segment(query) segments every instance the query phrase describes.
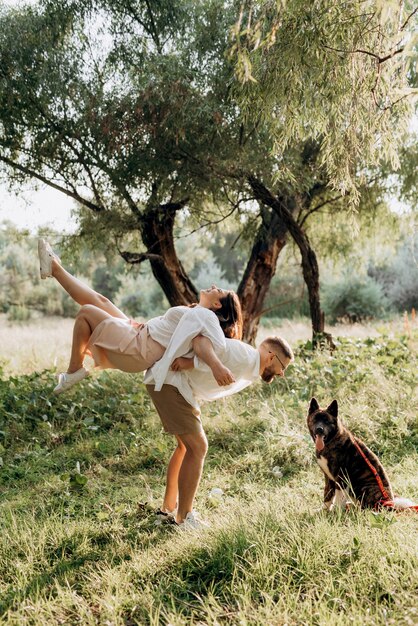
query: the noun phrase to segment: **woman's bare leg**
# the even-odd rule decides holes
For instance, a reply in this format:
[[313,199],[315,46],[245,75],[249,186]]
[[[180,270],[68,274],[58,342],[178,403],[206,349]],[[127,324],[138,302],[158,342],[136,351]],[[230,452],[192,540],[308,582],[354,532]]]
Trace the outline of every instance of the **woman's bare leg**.
[[68,368],[67,373],[73,373],[80,369],[83,365],[85,350],[91,335],[96,326],[105,319],[116,317],[93,305],[82,305],[82,307],[76,317],[74,326],[72,347],[70,361]]
[[166,488],[162,507],[164,511],[172,511],[177,507],[178,493],[178,478],[181,466],[186,452],[186,448],[179,437],[177,435],[176,437],[178,445],[172,455],[168,466],[166,478]]
[[61,285],[74,301],[81,305],[92,305],[104,311],[113,317],[125,319],[130,319],[107,298],[86,285],[81,281],[73,276],[62,267],[59,262],[54,259],[52,261],[52,275]]

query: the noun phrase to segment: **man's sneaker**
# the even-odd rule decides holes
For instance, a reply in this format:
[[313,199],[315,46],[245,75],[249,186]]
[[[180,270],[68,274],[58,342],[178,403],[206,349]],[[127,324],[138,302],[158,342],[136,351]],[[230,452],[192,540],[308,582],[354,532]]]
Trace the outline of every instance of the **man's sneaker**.
[[53,392],[56,396],[66,391],[86,377],[88,376],[89,372],[83,367],[73,373],[63,373],[59,374],[58,379],[58,385],[54,388]]
[[176,510],[170,511],[164,510],[160,508],[154,511],[154,515],[155,513],[155,518],[154,525],[159,526],[159,525],[172,524],[176,525],[177,523],[175,519],[176,514]]
[[210,527],[209,523],[200,519],[199,515],[196,511],[192,511],[187,514],[185,520],[179,524],[179,527],[184,530],[200,530],[205,529]]
[[59,258],[53,251],[49,243],[42,239],[38,239],[38,253],[40,264],[40,269],[41,279],[45,279],[52,276],[52,260],[55,259],[60,262]]

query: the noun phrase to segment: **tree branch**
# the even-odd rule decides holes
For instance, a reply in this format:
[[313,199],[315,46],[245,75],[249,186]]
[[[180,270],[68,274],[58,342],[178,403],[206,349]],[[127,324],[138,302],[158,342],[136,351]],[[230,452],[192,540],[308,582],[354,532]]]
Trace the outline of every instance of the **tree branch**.
[[337,52],[347,54],[354,54],[359,53],[364,54],[370,56],[374,58],[378,61],[379,65],[383,63],[404,51],[404,47],[399,48],[383,57],[381,57],[377,54],[367,50],[360,49],[348,50],[335,48],[324,44],[323,45],[324,48]]
[[400,32],[401,31],[405,28],[409,21],[418,11],[418,6],[408,17],[405,21],[400,28]]
[[0,161],[2,161],[12,168],[17,170],[42,182],[48,186],[57,190],[74,199],[81,204],[97,213],[104,211],[103,206],[99,206],[84,198],[74,191],[71,191],[49,180],[45,177],[32,170],[13,161],[7,157],[0,155]]
[[156,26],[151,8],[149,0],[146,0],[146,2],[148,13],[150,19],[153,32],[153,38],[155,42],[157,49],[158,53],[161,54],[162,50],[161,45]]
[[302,228],[307,218],[312,214],[320,209],[324,206],[328,204],[332,203],[342,198],[346,195],[349,195],[347,194],[341,194],[339,195],[324,201],[318,205],[306,212],[302,219],[299,223],[300,227]]
[[128,251],[124,251],[118,250],[120,255],[124,260],[130,264],[139,264],[146,260],[156,260],[163,261],[163,257],[157,254],[147,253],[133,253]]

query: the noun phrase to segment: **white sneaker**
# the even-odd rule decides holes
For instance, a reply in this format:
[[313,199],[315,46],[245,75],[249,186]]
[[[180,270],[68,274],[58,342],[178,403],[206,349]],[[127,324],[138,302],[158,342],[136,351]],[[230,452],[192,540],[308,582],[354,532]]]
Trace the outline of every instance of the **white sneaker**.
[[210,527],[209,523],[201,519],[200,519],[199,515],[196,511],[192,511],[187,514],[185,520],[181,523],[179,525],[180,528],[186,530],[184,531],[191,530],[200,530],[205,529]]
[[59,374],[58,379],[58,385],[54,388],[53,392],[55,395],[59,395],[69,389],[76,384],[89,375],[89,372],[83,367],[73,373],[63,373]]
[[60,263],[60,259],[53,251],[49,243],[42,239],[38,239],[38,253],[40,264],[40,269],[41,279],[45,279],[52,276],[52,260],[55,259]]

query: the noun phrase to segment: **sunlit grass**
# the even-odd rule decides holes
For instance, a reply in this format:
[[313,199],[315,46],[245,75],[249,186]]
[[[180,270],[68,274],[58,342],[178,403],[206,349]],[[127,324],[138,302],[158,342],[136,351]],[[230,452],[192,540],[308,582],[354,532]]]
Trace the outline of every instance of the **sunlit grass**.
[[[300,351],[289,376],[268,386],[256,385],[233,398],[204,406],[203,418],[209,441],[209,451],[196,505],[202,516],[211,522],[210,530],[193,535],[154,525],[152,509],[161,503],[166,465],[174,442],[161,432],[161,427],[137,376],[110,372],[91,377],[65,396],[52,398],[53,373],[46,372],[0,380],[0,455],[3,464],[0,475],[0,624],[25,624],[176,625],[196,624],[277,625],[416,624],[418,583],[417,514],[370,513],[354,509],[348,513],[325,514],[322,509],[323,476],[314,461],[314,452],[305,424],[308,399],[314,394],[322,405],[337,396],[344,421],[380,455],[397,494],[418,500],[417,331],[409,337],[384,335],[372,340],[343,340],[334,355]],[[70,482],[70,476],[79,472],[88,482],[77,490]],[[225,493],[219,504],[210,497],[212,487],[220,487]]]

